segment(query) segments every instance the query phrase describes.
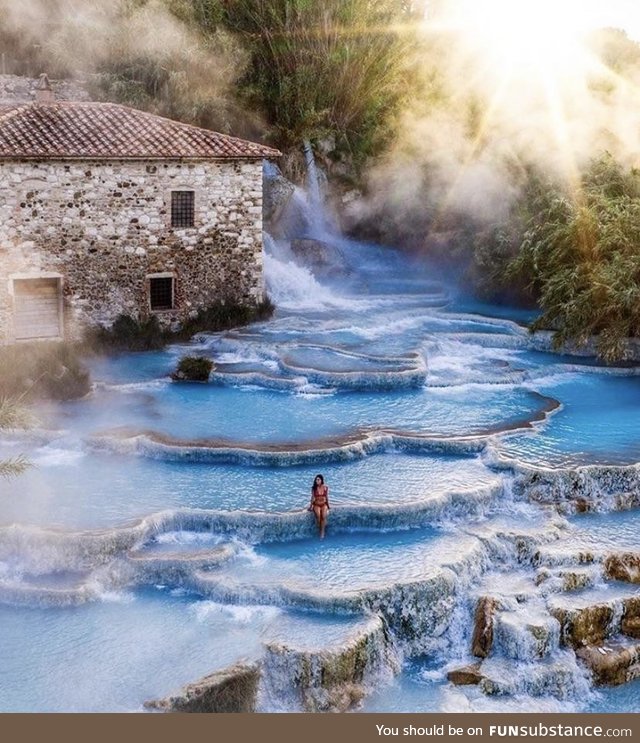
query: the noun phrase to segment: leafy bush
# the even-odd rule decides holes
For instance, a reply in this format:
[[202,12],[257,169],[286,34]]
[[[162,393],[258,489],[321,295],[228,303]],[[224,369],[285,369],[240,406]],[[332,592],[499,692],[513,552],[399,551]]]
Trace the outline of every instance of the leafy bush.
[[[0,400],[0,430],[24,428],[28,428],[33,423],[33,419],[25,409],[20,405],[20,401],[2,397]],[[29,461],[22,455],[17,456],[9,459],[0,460],[0,478],[7,479],[18,476],[28,469],[30,465]]]
[[90,376],[81,359],[80,350],[77,346],[66,343],[44,343],[21,344],[0,349],[0,396],[10,398],[36,399],[41,398],[64,400],[79,398],[87,394],[90,389]]
[[87,341],[90,346],[108,350],[125,351],[149,351],[162,349],[166,342],[165,332],[161,328],[156,315],[141,320],[137,320],[127,315],[119,315],[116,319],[111,328],[99,328],[89,331],[87,335]]
[[89,331],[86,337],[86,346],[97,351],[145,351],[160,350],[170,343],[185,340],[200,332],[217,332],[267,319],[272,316],[275,307],[268,297],[255,306],[224,302],[217,303],[199,311],[194,317],[184,322],[178,331],[162,329],[155,315],[141,320],[137,320],[127,315],[120,315],[111,328],[100,328]]
[[181,330],[172,336],[176,339],[187,339],[200,332],[216,332],[268,319],[272,317],[275,307],[268,297],[256,306],[241,305],[234,303],[217,303],[199,311],[195,317],[188,320],[183,324]]
[[175,372],[171,374],[171,378],[175,381],[183,381],[204,382],[208,381],[211,372],[214,367],[213,362],[209,359],[204,357],[186,356],[181,359]]
[[[408,90],[408,61],[412,56],[408,51],[416,41],[406,23],[415,13],[410,4],[399,0],[334,0],[320,3],[306,0],[240,0],[232,3],[223,3],[225,27],[238,34],[251,54],[250,68],[241,83],[250,102],[264,110],[270,123],[276,128],[278,142],[283,146],[298,145],[305,139],[318,139],[330,133],[336,135],[346,151],[360,159],[375,153],[391,135],[393,120]],[[214,0],[199,0],[200,14],[206,6],[221,5]]]
[[579,187],[573,195],[558,186],[548,188],[538,201],[534,216],[529,220],[518,256],[510,263],[509,276],[528,278],[530,285],[538,295],[543,313],[533,328],[550,328],[555,330],[554,342],[559,347],[569,341],[583,346],[592,336],[598,336],[598,354],[606,361],[612,362],[623,358],[627,338],[640,336],[640,170],[625,170],[609,153],[592,162],[582,177]]

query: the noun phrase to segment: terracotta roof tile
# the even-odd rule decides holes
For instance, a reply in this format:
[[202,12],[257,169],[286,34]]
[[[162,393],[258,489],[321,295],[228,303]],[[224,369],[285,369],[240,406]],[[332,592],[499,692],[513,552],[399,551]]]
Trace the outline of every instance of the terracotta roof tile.
[[191,159],[258,159],[279,157],[281,153],[274,149],[123,106],[110,103],[56,101],[52,103],[29,104],[0,107],[0,159]]

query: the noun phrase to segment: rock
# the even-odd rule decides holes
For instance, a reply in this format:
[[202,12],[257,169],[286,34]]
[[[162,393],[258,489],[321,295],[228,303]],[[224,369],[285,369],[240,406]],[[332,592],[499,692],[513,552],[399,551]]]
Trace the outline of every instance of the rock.
[[578,664],[573,653],[562,652],[557,658],[548,658],[541,662],[524,664],[519,661],[494,657],[482,663],[483,678],[479,687],[482,692],[491,696],[500,696],[504,695],[515,696],[555,697],[562,699],[575,696],[576,690],[586,688],[583,671]]
[[593,578],[591,574],[585,572],[573,571],[560,572],[560,576],[562,580],[562,591],[569,592],[583,589],[593,585]]
[[315,239],[304,238],[292,240],[291,245],[292,252],[297,259],[306,266],[310,268],[314,275],[318,277],[325,277],[344,276],[349,270],[343,255],[335,246]]
[[550,580],[552,576],[551,572],[547,569],[541,569],[537,571],[534,582],[536,586],[540,586]]
[[604,563],[605,577],[612,580],[617,580],[635,584],[640,584],[640,553],[619,553],[608,556]]
[[239,664],[210,675],[196,682],[183,687],[176,695],[157,700],[145,701],[144,708],[167,712],[209,713],[214,712],[232,713],[253,712],[255,708],[255,702],[260,670],[257,665],[245,665]]
[[621,629],[624,634],[628,636],[633,638],[640,639],[640,618],[636,617],[627,618],[625,617],[622,621],[621,625]]
[[575,507],[576,513],[581,514],[587,513],[593,510],[593,504],[588,501],[587,499],[583,498],[577,498],[575,501]]
[[495,640],[496,646],[504,656],[515,660],[532,661],[544,658],[552,653],[559,647],[560,629],[558,620],[538,608],[529,607],[527,604],[522,610],[516,611],[500,612],[495,619]]
[[583,589],[594,585],[594,577],[592,573],[579,570],[557,570],[553,572],[546,568],[538,570],[534,583],[538,586],[548,583],[548,590],[556,591],[571,592]]
[[626,683],[640,677],[640,644],[630,642],[623,638],[617,638],[603,645],[587,646],[577,650],[576,654],[591,671],[596,685],[618,685]]
[[578,648],[586,645],[599,644],[608,636],[610,624],[614,616],[614,607],[604,604],[584,607],[585,608],[568,609],[557,607],[551,609],[551,614],[560,622],[562,629],[562,637],[563,643],[574,648]]
[[270,223],[277,222],[280,217],[287,206],[295,190],[295,185],[285,178],[277,167],[271,163],[264,169],[263,178],[263,216],[265,221]]
[[459,686],[472,685],[478,685],[482,681],[483,677],[480,671],[480,663],[477,663],[463,667],[450,671],[447,675],[448,680],[455,685]]
[[173,381],[204,382],[208,382],[210,374],[214,367],[213,363],[209,358],[201,357],[185,356],[180,361],[178,365],[177,370],[170,375]]
[[493,643],[494,625],[494,616],[495,612],[498,607],[498,602],[493,598],[485,596],[479,600],[476,608],[474,630],[472,641],[472,652],[474,656],[482,658],[488,657]]
[[381,673],[399,670],[398,662],[391,648],[386,628],[380,617],[372,615],[339,645],[324,647],[320,637],[318,649],[292,647],[277,643],[267,645],[263,668],[262,693],[274,698],[285,700],[291,705],[289,711],[326,712],[342,712],[353,708],[362,698],[368,685]]
[[635,596],[629,597],[623,600],[623,615],[625,619],[640,618],[640,594]]

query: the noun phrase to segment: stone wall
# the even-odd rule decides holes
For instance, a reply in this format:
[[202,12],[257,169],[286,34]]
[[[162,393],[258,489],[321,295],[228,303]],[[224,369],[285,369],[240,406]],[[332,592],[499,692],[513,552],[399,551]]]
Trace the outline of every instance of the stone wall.
[[[249,161],[166,162],[158,161],[78,162],[23,162],[0,163],[0,342],[12,342],[12,315],[11,276],[43,273],[63,275],[66,336],[78,337],[86,324],[109,326],[121,312],[139,317],[149,315],[148,274],[171,273],[175,278],[175,310],[157,313],[163,326],[176,325],[203,307],[222,300],[254,305],[263,299],[262,240],[262,163]],[[195,227],[175,230],[171,225],[171,190],[195,190]]]
[[[0,76],[0,105],[20,103],[32,103],[35,97],[35,91],[39,81],[37,78],[6,74]],[[87,89],[88,85],[86,81],[72,80],[50,80],[56,92],[56,99],[63,101],[90,101],[90,96]]]

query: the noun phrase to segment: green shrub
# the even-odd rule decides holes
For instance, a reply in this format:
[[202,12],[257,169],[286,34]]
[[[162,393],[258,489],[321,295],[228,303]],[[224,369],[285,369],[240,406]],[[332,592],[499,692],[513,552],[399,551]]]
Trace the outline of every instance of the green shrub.
[[87,341],[90,346],[108,350],[125,351],[149,351],[162,349],[166,342],[165,333],[160,326],[157,317],[153,316],[139,321],[127,315],[119,315],[111,328],[100,328],[90,331],[87,336]]
[[56,342],[48,343],[38,343],[20,344],[0,349],[0,396],[10,398],[67,400],[82,397],[90,391],[90,376],[82,361],[80,348],[74,344]]
[[[27,428],[31,426],[34,422],[33,417],[20,405],[20,401],[11,399],[4,397],[0,397],[0,430]],[[4,479],[8,479],[19,476],[31,466],[29,462],[22,454],[12,458],[0,460],[0,478]]]
[[186,356],[181,359],[175,372],[171,374],[171,378],[175,381],[207,382],[214,365],[210,359],[204,357]]
[[220,302],[201,310],[193,317],[183,323],[179,330],[174,331],[162,329],[155,315],[142,320],[137,320],[127,315],[120,315],[111,328],[99,328],[88,331],[84,342],[89,349],[96,351],[147,351],[160,350],[170,343],[189,339],[198,332],[217,332],[245,325],[270,318],[276,308],[268,297],[256,306],[241,305],[233,302]]
[[312,2],[308,0],[241,0],[231,3],[221,3],[217,0],[199,0],[200,17],[204,6],[223,6],[223,24],[243,41],[251,56],[250,66],[240,85],[251,104],[265,111],[267,118],[276,130],[278,143],[286,147],[333,134],[344,152],[360,161],[380,151],[382,145],[391,138],[395,119],[411,87],[410,59],[417,41],[408,24],[418,13],[410,4],[399,0],[334,0],[330,2]]
[[276,308],[268,297],[256,306],[248,306],[235,303],[217,303],[199,311],[195,317],[188,320],[183,324],[181,330],[174,334],[174,339],[187,339],[200,332],[217,332],[269,319]]
[[640,170],[623,168],[611,155],[606,154],[592,162],[582,177],[578,188],[573,194],[558,186],[550,186],[538,202],[534,215],[528,222],[517,258],[511,264],[508,275],[526,277],[538,295],[543,314],[532,329],[549,328],[555,330],[555,344],[559,347],[568,342],[584,345],[592,336],[598,336],[598,354],[606,361],[612,362],[623,358],[627,338],[640,336]]

